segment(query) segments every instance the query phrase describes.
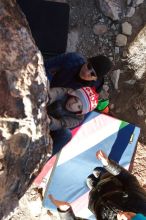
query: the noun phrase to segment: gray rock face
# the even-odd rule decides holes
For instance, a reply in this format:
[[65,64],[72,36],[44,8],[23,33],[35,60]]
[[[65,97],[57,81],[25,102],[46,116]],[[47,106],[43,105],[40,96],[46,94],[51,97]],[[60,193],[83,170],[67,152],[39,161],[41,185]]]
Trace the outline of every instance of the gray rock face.
[[127,0],[127,5],[130,5],[132,2],[132,0]]
[[120,0],[99,0],[99,2],[100,8],[104,15],[112,19],[113,20],[120,20],[121,17],[123,13],[123,2]]
[[121,73],[120,69],[116,69],[118,70],[114,70],[111,76],[111,80],[115,89],[118,90],[118,83],[120,76],[120,71]]
[[38,49],[35,45],[30,32],[26,21],[15,2],[10,0],[0,0],[0,7],[1,12],[0,21],[1,27],[0,32],[0,79],[0,95],[1,99],[0,114],[0,219],[9,219],[10,212],[16,207],[18,200],[24,193],[33,179],[33,178],[42,166],[47,153],[51,152],[51,141],[49,133],[49,120],[46,111],[46,104],[48,100],[48,92],[49,86],[45,74],[42,57]]
[[[145,83],[146,71],[146,26],[144,26],[144,27],[139,33],[132,43],[130,44],[129,49],[128,58],[128,62],[130,66],[130,68],[134,70],[134,78],[141,82],[140,92],[137,101],[138,109],[139,109],[143,110],[138,112],[139,113],[137,114],[142,116],[144,114],[142,113],[146,114],[146,99],[143,97],[146,97],[146,87]],[[138,84],[137,87],[138,89]],[[143,113],[141,112],[143,111]]]
[[132,17],[133,16],[135,12],[135,8],[133,7],[128,7],[127,10],[126,17]]
[[133,0],[133,6],[138,6],[144,2],[144,0]]
[[79,35],[78,37],[78,32],[74,31],[71,31],[68,35],[67,48],[67,52],[72,52],[76,51],[78,41]]
[[131,67],[131,68],[135,70],[135,75],[136,79],[140,79],[145,75],[146,69],[146,25],[139,33],[133,42],[130,44],[129,49],[128,58],[129,56],[129,63]]
[[132,79],[125,81],[126,84],[133,85],[136,83],[136,80]]

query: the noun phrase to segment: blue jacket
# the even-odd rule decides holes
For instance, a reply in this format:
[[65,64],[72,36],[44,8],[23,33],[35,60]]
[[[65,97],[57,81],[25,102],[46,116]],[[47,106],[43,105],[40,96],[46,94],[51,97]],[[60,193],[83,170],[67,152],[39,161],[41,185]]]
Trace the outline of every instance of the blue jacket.
[[45,61],[45,67],[48,79],[50,80],[50,86],[53,87],[62,87],[76,89],[80,88],[84,86],[95,87],[97,92],[99,92],[104,82],[104,79],[95,81],[87,81],[80,79],[79,75],[82,65],[86,63],[86,60],[82,56],[77,53],[73,52],[74,53],[68,53],[59,55],[53,58],[51,58]]

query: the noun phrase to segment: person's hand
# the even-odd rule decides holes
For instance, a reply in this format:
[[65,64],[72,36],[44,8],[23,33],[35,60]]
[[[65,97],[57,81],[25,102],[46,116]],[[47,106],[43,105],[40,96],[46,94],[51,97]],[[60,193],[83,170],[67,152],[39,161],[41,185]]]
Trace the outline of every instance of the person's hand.
[[119,212],[117,215],[117,220],[131,220],[136,214],[132,212]]
[[107,166],[109,161],[107,155],[101,150],[100,150],[96,152],[96,158],[101,161],[104,166]]
[[48,196],[52,203],[58,208],[62,211],[66,211],[71,207],[69,203],[64,201],[56,200],[51,194]]

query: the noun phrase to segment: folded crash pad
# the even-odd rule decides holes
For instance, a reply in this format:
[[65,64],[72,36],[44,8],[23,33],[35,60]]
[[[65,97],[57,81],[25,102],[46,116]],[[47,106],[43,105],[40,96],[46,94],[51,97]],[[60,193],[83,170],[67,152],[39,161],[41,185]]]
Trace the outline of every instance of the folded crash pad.
[[[66,201],[71,203],[76,215],[82,217],[91,219],[91,214],[88,208],[88,196],[89,190],[86,185],[86,179],[92,172],[95,167],[102,166],[100,162],[96,159],[95,155],[97,150],[102,149],[109,157],[128,169],[132,158],[139,135],[140,129],[133,124],[123,121],[114,118],[104,114],[100,114],[96,112],[90,112],[87,116],[83,124],[72,131],[73,137],[71,141],[62,149],[60,153],[51,159],[46,165],[46,171],[45,168],[35,181],[39,185],[44,180],[46,176],[52,174],[47,184],[46,190],[43,202],[43,206],[51,210],[56,210],[56,207],[52,204],[48,198],[48,195],[51,194],[56,198],[60,200]],[[54,167],[52,166],[54,163]]]

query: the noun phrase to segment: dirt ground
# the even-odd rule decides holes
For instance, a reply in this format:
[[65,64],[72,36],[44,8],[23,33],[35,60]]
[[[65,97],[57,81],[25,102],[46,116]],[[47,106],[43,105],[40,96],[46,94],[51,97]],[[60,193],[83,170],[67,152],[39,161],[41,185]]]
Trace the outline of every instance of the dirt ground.
[[[135,38],[146,23],[146,0],[145,0],[143,4],[136,8],[135,14],[130,18],[124,18],[119,21],[113,21],[108,18],[101,13],[99,9],[95,0],[69,0],[65,1],[61,0],[58,2],[65,2],[69,3],[70,7],[70,21],[69,30],[67,52],[77,51],[87,57],[93,56],[99,54],[104,54],[111,58],[114,64],[114,69],[120,69],[121,71],[119,82],[119,86],[117,90],[115,90],[111,81],[110,76],[106,78],[106,82],[109,88],[109,96],[111,108],[111,114],[116,117],[137,125],[141,128],[141,132],[133,162],[132,171],[137,177],[143,186],[146,188],[146,106],[144,106],[144,100],[146,99],[146,95],[144,91],[144,87],[146,86],[146,77],[144,77],[138,81],[133,85],[126,84],[125,81],[133,78],[134,74],[134,70],[130,69],[129,68],[128,58],[123,57],[123,51],[127,51],[130,44]],[[121,32],[121,22],[127,21],[132,24],[132,35],[128,37],[128,42],[126,46],[119,48],[119,53],[115,53],[115,39],[117,34]],[[18,215],[13,217],[14,220],[19,216],[21,220],[22,219],[42,219],[40,218],[27,218],[28,215],[25,211],[27,210],[25,205],[28,204],[28,196],[27,194],[21,206],[21,211],[22,215]],[[107,25],[107,32],[103,35],[98,35],[94,34],[93,30],[94,24],[100,23]],[[143,115],[139,116],[137,113],[138,108],[143,110]],[[114,24],[115,28],[111,28]]]

